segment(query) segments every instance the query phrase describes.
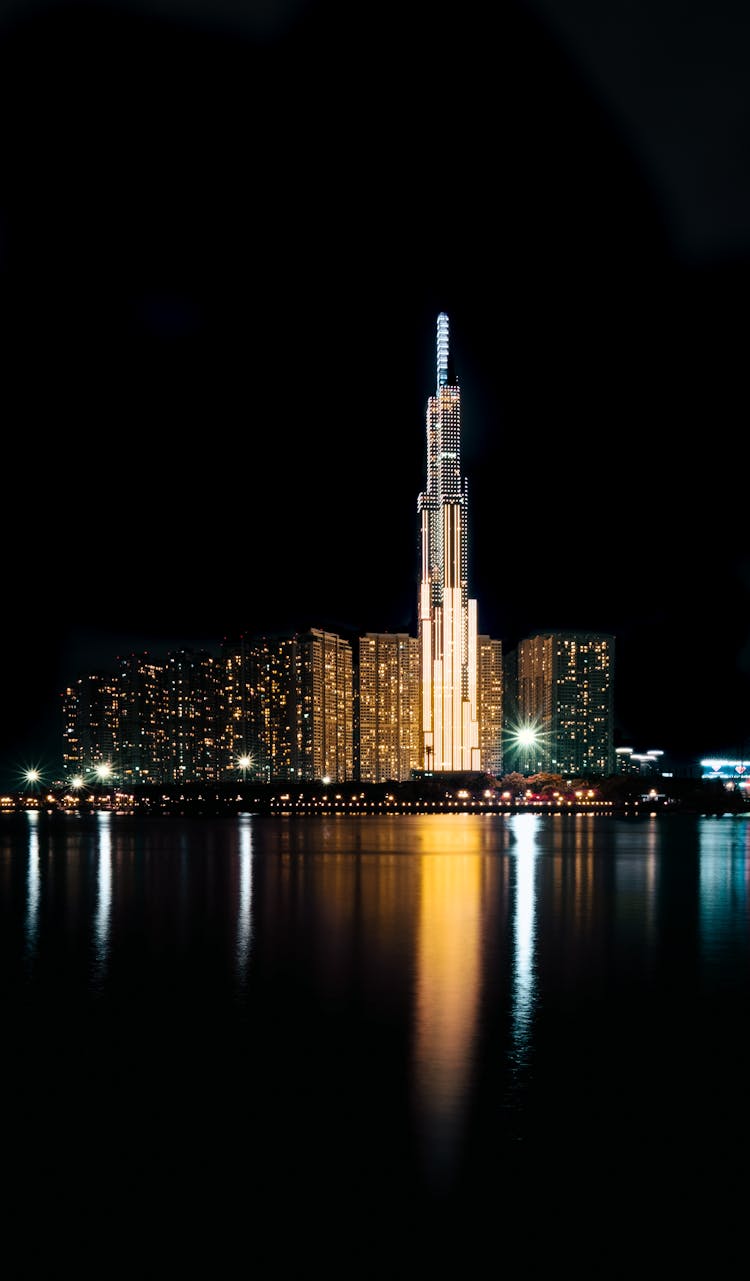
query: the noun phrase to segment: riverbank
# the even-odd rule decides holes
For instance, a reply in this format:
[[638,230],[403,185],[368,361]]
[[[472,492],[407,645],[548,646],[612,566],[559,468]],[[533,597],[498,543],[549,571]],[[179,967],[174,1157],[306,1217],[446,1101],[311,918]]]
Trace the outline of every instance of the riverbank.
[[25,789],[0,795],[0,814],[37,813],[78,816],[105,811],[121,815],[148,815],[217,816],[245,813],[284,816],[456,813],[506,814],[520,812],[642,815],[655,813],[750,814],[750,805],[743,792],[731,791],[702,780],[691,780],[678,787],[676,780],[648,782],[618,778],[577,785],[564,792],[537,794],[531,791],[511,793],[500,786],[447,786],[445,781],[434,777],[401,783],[380,784],[344,783],[318,783],[301,785],[232,783],[200,785],[148,785],[129,790],[98,786],[74,789],[59,786],[35,791]]

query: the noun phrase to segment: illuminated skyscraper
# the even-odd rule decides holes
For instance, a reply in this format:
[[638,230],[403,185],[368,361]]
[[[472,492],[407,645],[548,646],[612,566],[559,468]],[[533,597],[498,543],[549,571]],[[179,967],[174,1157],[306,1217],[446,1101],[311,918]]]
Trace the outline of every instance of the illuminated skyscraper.
[[354,778],[353,725],[353,657],[351,643],[333,633],[313,628],[297,638],[297,739],[296,772],[299,779],[311,781],[322,777],[343,783]]
[[311,781],[325,777],[337,782],[353,779],[353,660],[351,643],[332,633],[314,628],[305,633],[272,638],[260,636],[225,640],[222,648],[223,686],[221,695],[223,778],[242,776],[258,781]]
[[81,677],[67,687],[63,696],[63,765],[66,776],[91,774],[97,766],[108,765],[115,767],[119,759],[119,699],[116,679],[110,674],[97,673]]
[[435,394],[429,398],[427,412],[426,487],[417,500],[420,517],[420,576],[418,610],[420,653],[422,767],[429,771],[464,771],[481,769],[477,709],[477,602],[468,598],[467,553],[468,539],[467,518],[468,498],[466,482],[461,476],[461,441],[460,392],[450,357],[448,315],[440,312],[437,322],[437,384]]
[[486,635],[479,635],[477,647],[477,692],[480,752],[483,770],[497,777],[502,774],[503,766],[502,736],[503,726],[503,643]]
[[119,695],[119,741],[115,772],[118,781],[125,785],[166,782],[169,775],[170,738],[169,733],[168,702],[163,663],[153,662],[147,652],[131,654],[120,659],[117,680]]
[[293,635],[272,637],[242,635],[224,640],[222,648],[223,685],[221,701],[223,725],[223,777],[230,779],[239,776],[261,782],[295,780],[298,776],[297,761],[298,749],[299,657],[297,640]]
[[166,782],[194,782],[217,781],[220,777],[219,724],[217,714],[219,672],[220,664],[207,652],[182,649],[169,652],[163,674],[165,684],[168,739],[164,778]]
[[368,633],[359,639],[358,689],[359,693],[359,777],[361,781],[374,782],[398,781],[410,778],[413,770],[421,766],[418,714],[419,702],[419,643],[417,638],[401,633]]
[[607,775],[614,773],[613,726],[614,661],[614,637],[606,634],[570,631],[539,634],[521,641],[518,648],[518,710],[521,723],[534,728],[536,736],[534,754],[535,768],[564,774]]

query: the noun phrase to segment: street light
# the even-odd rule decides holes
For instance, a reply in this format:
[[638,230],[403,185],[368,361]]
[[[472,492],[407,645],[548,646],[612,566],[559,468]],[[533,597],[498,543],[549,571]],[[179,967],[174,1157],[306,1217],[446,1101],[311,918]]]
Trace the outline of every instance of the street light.
[[536,772],[538,762],[535,758],[535,754],[541,747],[545,736],[534,721],[528,720],[510,727],[507,736],[511,749],[516,754],[518,771],[526,775]]
[[39,804],[39,795],[43,781],[41,769],[37,766],[29,766],[20,771],[20,776],[23,781],[23,790],[30,794],[25,804],[35,806]]
[[248,754],[243,754],[238,757],[238,766],[242,773],[243,782],[246,781],[246,775],[247,771],[252,765],[252,756]]

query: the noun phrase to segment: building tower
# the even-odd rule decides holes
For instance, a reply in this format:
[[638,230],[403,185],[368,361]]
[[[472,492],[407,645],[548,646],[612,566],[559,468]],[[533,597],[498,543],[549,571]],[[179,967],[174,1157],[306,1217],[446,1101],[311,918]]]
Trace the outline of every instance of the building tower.
[[460,390],[454,374],[449,346],[449,319],[442,311],[437,319],[437,384],[435,394],[429,398],[427,412],[426,487],[417,500],[420,519],[420,575],[418,609],[421,699],[421,747],[425,771],[472,771],[481,769],[477,709],[477,602],[468,598],[467,563],[468,532],[467,521],[468,496],[466,482],[461,476]]
[[566,631],[541,633],[521,641],[518,648],[518,709],[521,723],[533,727],[536,735],[534,759],[539,769],[570,775],[611,775],[614,771],[613,729],[615,642],[612,634]]
[[480,755],[483,771],[499,778],[503,771],[502,733],[503,729],[503,643],[486,635],[479,635],[477,645],[477,695]]
[[350,642],[333,633],[312,627],[308,632],[297,636],[297,715],[296,774],[298,779],[308,781],[327,778],[334,782],[346,782],[354,778],[353,723],[353,654]]
[[116,679],[110,674],[96,673],[81,677],[67,687],[63,696],[63,768],[66,777],[90,775],[102,764],[116,769],[118,763],[119,735],[119,697]]
[[418,717],[419,699],[419,639],[402,633],[369,633],[359,638],[358,689],[358,743],[359,747],[358,778],[364,782],[402,781],[411,778],[413,770],[421,767],[421,752]]
[[115,776],[120,783],[127,786],[152,783],[164,783],[168,781],[170,752],[168,705],[163,663],[153,662],[147,652],[129,654],[120,659],[117,680],[119,704],[119,740],[114,768]]

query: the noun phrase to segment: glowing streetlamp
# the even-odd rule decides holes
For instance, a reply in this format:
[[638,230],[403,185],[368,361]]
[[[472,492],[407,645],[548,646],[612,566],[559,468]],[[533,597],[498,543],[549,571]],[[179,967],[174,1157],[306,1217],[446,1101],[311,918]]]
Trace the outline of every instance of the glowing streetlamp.
[[238,766],[241,771],[243,782],[246,781],[246,776],[247,770],[252,766],[252,757],[248,754],[243,754],[238,757]]
[[38,804],[40,791],[42,786],[42,771],[36,766],[30,766],[20,771],[20,776],[23,781],[24,790],[30,795],[27,804]]
[[508,735],[509,743],[517,758],[517,767],[520,772],[526,775],[536,772],[537,766],[535,755],[540,748],[544,737],[536,724],[530,720],[519,724],[510,729]]

